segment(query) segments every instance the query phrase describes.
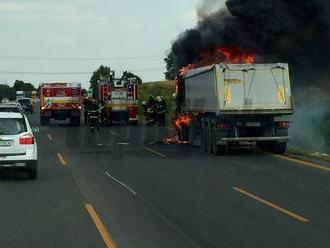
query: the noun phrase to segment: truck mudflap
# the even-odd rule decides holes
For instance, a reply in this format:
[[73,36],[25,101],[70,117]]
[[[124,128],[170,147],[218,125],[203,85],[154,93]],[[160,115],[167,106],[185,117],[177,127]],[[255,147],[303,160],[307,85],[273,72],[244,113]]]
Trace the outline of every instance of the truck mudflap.
[[279,137],[238,137],[222,138],[221,137],[219,141],[217,141],[217,145],[223,145],[227,143],[228,142],[248,142],[265,141],[274,141],[283,142],[288,142],[290,139],[290,137],[286,136],[281,136],[283,137],[277,136]]

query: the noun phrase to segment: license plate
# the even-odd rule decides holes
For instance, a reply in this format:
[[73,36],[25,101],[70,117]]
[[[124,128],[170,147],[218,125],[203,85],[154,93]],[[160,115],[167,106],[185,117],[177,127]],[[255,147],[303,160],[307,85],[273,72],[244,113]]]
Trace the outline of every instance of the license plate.
[[7,147],[12,145],[12,141],[2,140],[0,140],[0,146],[3,147]]
[[261,123],[259,122],[250,122],[246,123],[246,126],[249,127],[260,127],[261,125]]

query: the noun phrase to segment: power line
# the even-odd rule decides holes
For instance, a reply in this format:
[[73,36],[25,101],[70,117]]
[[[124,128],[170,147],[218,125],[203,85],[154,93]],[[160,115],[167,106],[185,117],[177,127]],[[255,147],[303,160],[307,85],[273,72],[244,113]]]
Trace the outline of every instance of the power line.
[[42,72],[24,71],[0,71],[0,74],[17,74],[34,75],[82,75],[91,74],[94,72]]
[[[13,75],[17,74],[24,75],[89,75],[93,73],[94,72],[88,71],[90,72],[47,72],[29,71],[1,71],[0,69],[0,74],[4,74]],[[166,69],[163,67],[155,67],[151,68],[146,68],[130,70],[116,70],[119,71],[140,72],[152,71],[156,71]]]
[[144,59],[161,58],[163,57],[163,55],[159,55],[141,56],[121,57],[98,57],[100,58],[92,57],[84,57],[80,58],[68,57],[44,57],[24,56],[3,55],[0,55],[0,59],[15,60],[32,60],[53,61],[100,61],[121,60],[140,60]]

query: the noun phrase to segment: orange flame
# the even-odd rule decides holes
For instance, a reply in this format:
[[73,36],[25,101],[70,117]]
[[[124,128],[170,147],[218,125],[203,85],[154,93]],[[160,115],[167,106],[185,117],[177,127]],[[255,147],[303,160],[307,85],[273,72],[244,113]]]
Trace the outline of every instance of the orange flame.
[[180,76],[182,76],[186,74],[189,70],[200,67],[209,66],[214,64],[223,63],[228,63],[232,64],[237,63],[241,63],[250,64],[255,62],[255,55],[251,52],[244,52],[240,49],[231,46],[227,46],[225,47],[221,47],[214,49],[201,52],[200,55],[201,60],[198,62],[190,64],[181,68],[180,72]]
[[177,135],[178,134],[173,134],[171,135],[170,135],[164,138],[163,141],[166,144],[188,144],[191,142],[189,141],[180,141]]
[[188,126],[192,120],[192,117],[187,114],[183,114],[179,116],[178,116],[176,120],[174,121],[174,125],[176,129],[178,129],[182,126]]

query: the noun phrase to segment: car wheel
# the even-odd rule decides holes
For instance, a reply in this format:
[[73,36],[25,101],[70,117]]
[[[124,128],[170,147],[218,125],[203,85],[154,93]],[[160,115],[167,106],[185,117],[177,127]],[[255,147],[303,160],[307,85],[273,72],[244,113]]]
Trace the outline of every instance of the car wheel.
[[38,174],[37,163],[36,161],[33,165],[32,164],[28,170],[28,177],[30,180],[34,180],[37,179]]

